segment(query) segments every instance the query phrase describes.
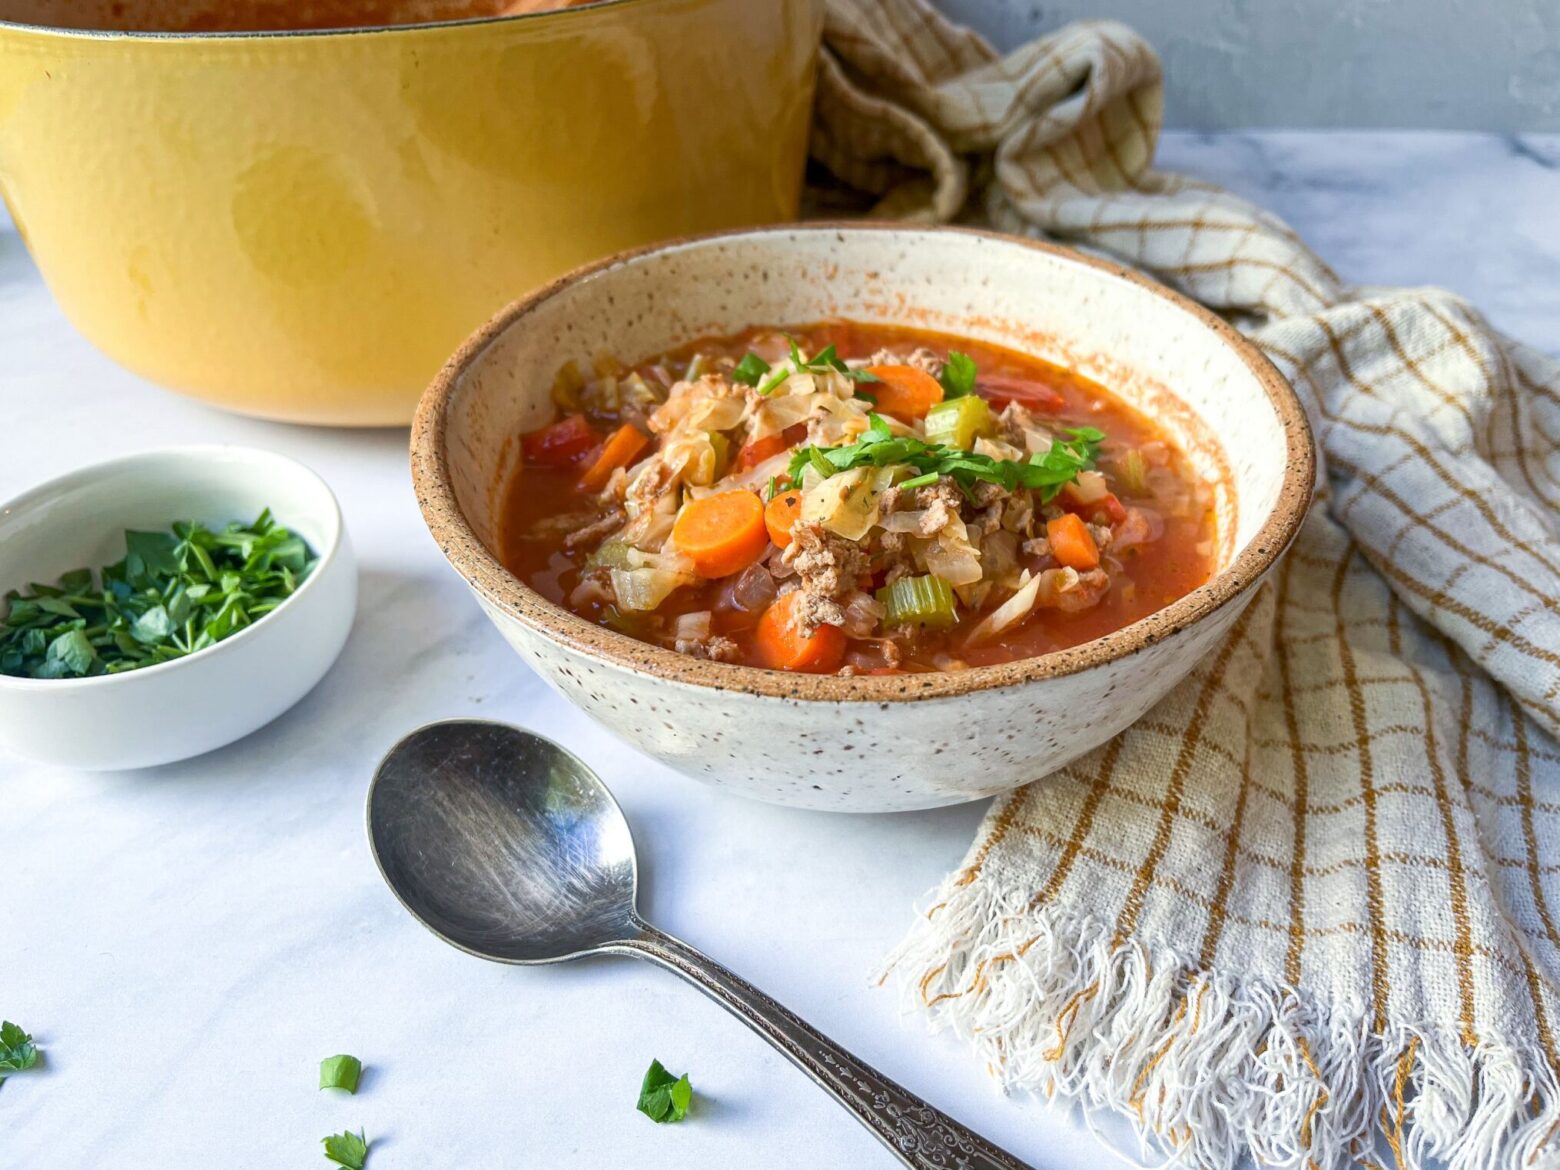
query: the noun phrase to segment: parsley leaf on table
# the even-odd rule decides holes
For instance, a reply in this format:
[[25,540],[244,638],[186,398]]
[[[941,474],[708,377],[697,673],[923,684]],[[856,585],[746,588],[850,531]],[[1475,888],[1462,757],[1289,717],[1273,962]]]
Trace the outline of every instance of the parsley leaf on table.
[[658,1124],[679,1122],[686,1117],[692,1098],[691,1083],[687,1074],[677,1077],[666,1070],[658,1060],[652,1060],[642,1082],[637,1108]]
[[361,1130],[356,1135],[348,1131],[322,1139],[326,1159],[350,1170],[363,1170],[369,1147]]
[[2,1021],[0,1025],[0,1084],[3,1084],[8,1075],[33,1068],[37,1064],[38,1052],[31,1036],[19,1026],[9,1021]]

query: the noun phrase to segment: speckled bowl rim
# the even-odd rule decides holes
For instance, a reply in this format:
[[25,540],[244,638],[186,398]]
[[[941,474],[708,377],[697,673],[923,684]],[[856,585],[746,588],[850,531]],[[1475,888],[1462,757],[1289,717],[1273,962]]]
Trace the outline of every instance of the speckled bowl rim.
[[[411,429],[411,464],[414,489],[427,526],[449,562],[481,596],[534,631],[567,648],[621,668],[683,684],[781,699],[882,703],[953,697],[1065,676],[1121,659],[1203,620],[1248,592],[1287,550],[1303,522],[1312,498],[1317,455],[1308,418],[1292,387],[1256,347],[1216,314],[1135,271],[1061,246],[974,228],[865,221],[811,221],[694,235],[627,250],[577,268],[500,310],[450,358],[421,398]],[[798,674],[692,658],[593,623],[547,600],[508,571],[480,542],[458,505],[447,463],[448,411],[458,380],[499,336],[563,290],[651,254],[716,241],[833,232],[937,233],[962,235],[1029,249],[1115,277],[1165,300],[1208,328],[1239,357],[1264,390],[1286,435],[1286,470],[1273,509],[1242,552],[1212,580],[1158,611],[1088,643],[1036,657],[948,673],[848,677]]]

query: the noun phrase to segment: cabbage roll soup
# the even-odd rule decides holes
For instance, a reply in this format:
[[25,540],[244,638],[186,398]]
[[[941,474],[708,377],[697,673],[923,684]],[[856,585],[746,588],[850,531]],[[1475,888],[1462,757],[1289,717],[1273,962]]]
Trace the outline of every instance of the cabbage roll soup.
[[835,322],[704,340],[631,368],[603,358],[589,372],[566,366],[553,388],[557,420],[521,438],[522,464],[507,489],[502,554],[506,566],[540,594],[592,621],[687,655],[778,670],[862,674],[956,670],[1032,657],[1087,642],[1146,616],[1209,580],[1216,568],[1214,484],[1201,478],[1165,429],[1100,386],[1050,363],[1006,349],[919,330]]

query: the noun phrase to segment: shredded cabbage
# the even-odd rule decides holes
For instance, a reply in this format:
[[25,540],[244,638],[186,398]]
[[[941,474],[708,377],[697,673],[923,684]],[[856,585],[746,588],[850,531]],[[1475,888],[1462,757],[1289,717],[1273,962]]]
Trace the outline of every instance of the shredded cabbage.
[[647,611],[656,609],[678,586],[695,584],[698,580],[689,561],[669,543],[659,553],[648,553],[636,548],[629,548],[626,559],[636,568],[610,570],[611,582],[620,608],[627,610]]
[[988,639],[1023,620],[1034,608],[1041,585],[1041,577],[1030,575],[1026,569],[1020,588],[1000,606],[981,621],[969,635],[966,643],[972,645]]
[[982,573],[978,550],[971,544],[966,526],[957,516],[950,516],[948,523],[937,533],[935,539],[922,545],[921,558],[927,570],[954,586],[971,584],[981,579]]
[[691,579],[659,569],[642,568],[630,570],[612,569],[610,574],[613,590],[620,608],[633,611],[650,611],[655,609],[680,585],[691,583]]
[[879,520],[879,502],[882,492],[892,481],[892,468],[859,467],[816,482],[804,490],[801,506],[801,517],[804,521],[818,524],[849,540],[858,541],[864,538]]

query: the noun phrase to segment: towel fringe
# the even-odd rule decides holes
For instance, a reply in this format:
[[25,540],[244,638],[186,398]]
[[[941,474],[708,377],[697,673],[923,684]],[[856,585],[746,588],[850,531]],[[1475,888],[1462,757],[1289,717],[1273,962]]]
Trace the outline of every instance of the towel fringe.
[[1560,1165],[1560,1082],[1540,1052],[1488,1041],[1470,1047],[1461,1037],[1427,1028],[1374,1029],[1365,1003],[1325,1007],[1288,988],[1199,969],[1172,953],[1149,954],[1138,942],[1116,939],[1108,927],[996,892],[991,882],[961,883],[956,875],[933,896],[935,906],[889,960],[885,971],[915,1008],[930,1014],[931,1026],[967,1038],[1002,1086],[1125,1116],[1135,1128],[1145,1157],[1154,1152],[1176,1165],[1232,1170],[1248,1155],[1259,1165],[1314,1170],[1353,1167],[1384,1146],[1394,1170],[1414,1170],[1433,1157],[1452,1170],[1552,1170]]

